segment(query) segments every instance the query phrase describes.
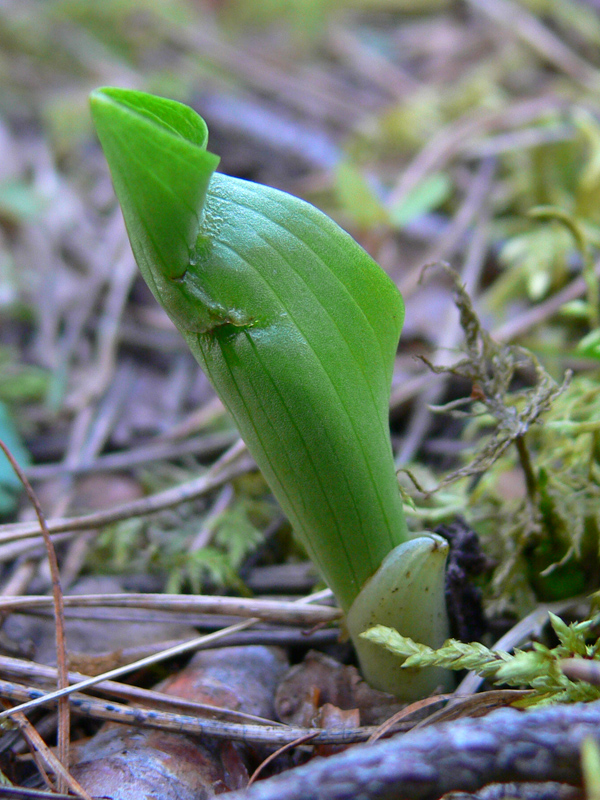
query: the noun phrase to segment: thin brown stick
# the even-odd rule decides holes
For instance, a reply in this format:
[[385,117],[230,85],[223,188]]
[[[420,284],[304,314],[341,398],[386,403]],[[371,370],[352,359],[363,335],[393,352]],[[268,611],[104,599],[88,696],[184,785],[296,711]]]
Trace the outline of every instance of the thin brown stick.
[[167,649],[93,677],[87,678],[73,685],[48,693],[41,693],[34,698],[26,701],[15,708],[0,713],[0,719],[11,716],[16,711],[27,711],[38,706],[45,705],[106,680],[111,680],[171,658],[194,651],[207,642],[224,638],[232,632],[243,630],[259,621],[256,617],[248,619],[212,633],[198,637]]
[[251,786],[268,765],[274,761],[277,757],[294,748],[310,741],[317,735],[318,731],[313,731],[293,741],[286,744],[279,748],[260,763],[251,776],[248,782],[247,787]]
[[[55,628],[58,674],[58,687],[60,691],[69,685],[66,648],[63,595],[60,583],[60,576],[57,558],[44,515],[38,500],[26,476],[5,443],[0,438],[0,446],[22,484],[35,511],[46,547],[52,584],[52,592],[55,620]],[[69,762],[70,728],[70,710],[68,700],[61,698],[58,705],[58,743],[59,759],[65,770],[68,770]],[[58,791],[63,792],[68,788],[63,774],[58,774]]]
[[[63,783],[66,787],[62,791],[69,789],[83,800],[93,800],[90,796],[69,772],[44,741],[35,728],[24,715],[25,714],[15,714],[12,718],[32,749],[38,767],[43,773],[43,765],[57,777],[59,784]],[[39,764],[38,759],[42,760],[42,765]]]
[[368,739],[367,743],[372,744],[380,739],[401,721],[431,705],[444,702],[452,697],[452,694],[441,694],[425,698],[415,702],[397,712],[382,723]]
[[[4,544],[0,544],[0,563],[14,562],[24,554],[38,561],[45,556],[43,551],[44,545],[43,537],[37,533],[32,536]],[[76,536],[75,532],[66,533],[51,534],[55,546],[59,543],[64,542],[68,542]]]
[[[30,752],[32,758],[38,770],[41,779],[49,790],[53,791],[55,787],[50,778],[46,769],[46,766],[40,752],[39,752],[28,735],[28,730],[25,724],[31,726],[24,714],[15,714],[14,723],[21,733]],[[9,702],[2,696],[2,706],[7,709],[10,708]]]

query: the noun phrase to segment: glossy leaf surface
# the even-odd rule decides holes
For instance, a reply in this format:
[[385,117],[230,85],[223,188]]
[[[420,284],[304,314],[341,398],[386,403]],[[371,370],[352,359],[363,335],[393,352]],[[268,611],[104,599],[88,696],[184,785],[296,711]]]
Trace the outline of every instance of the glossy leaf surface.
[[176,324],[234,418],[243,437],[294,528],[345,610],[390,550],[405,540],[406,532],[389,439],[388,406],[393,363],[403,318],[403,301],[391,280],[354,240],[314,207],[285,193],[213,172],[218,160],[206,151],[206,126],[193,111],[177,103],[126,90],[102,89],[92,95],[93,116],[109,165],[137,261],[152,291]]

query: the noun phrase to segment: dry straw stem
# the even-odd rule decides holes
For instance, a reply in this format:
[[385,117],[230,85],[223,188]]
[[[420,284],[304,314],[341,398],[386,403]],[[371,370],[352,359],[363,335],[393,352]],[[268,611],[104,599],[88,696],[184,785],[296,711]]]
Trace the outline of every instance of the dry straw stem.
[[[17,712],[22,712],[31,708],[49,703],[83,689],[88,688],[106,680],[110,680],[168,659],[177,656],[194,651],[210,642],[223,639],[231,634],[250,627],[260,620],[254,616],[243,621],[209,634],[198,637],[125,665],[50,693],[39,693],[32,699],[27,700],[13,709],[0,713],[0,719],[8,717]],[[299,605],[309,604],[314,601],[318,601],[330,596],[330,590],[325,590],[294,601]],[[3,691],[9,691],[5,686]],[[0,696],[4,692],[0,689]]]
[[[216,614],[246,618],[256,618],[260,620],[308,627],[333,622],[341,617],[341,609],[328,606],[303,606],[294,601],[261,600],[263,599],[217,596],[153,594],[124,594],[70,595],[64,597],[64,608],[88,608],[92,607],[119,608],[137,608],[176,612]],[[13,597],[0,597],[0,612],[45,608],[52,604],[52,598],[44,595],[28,595]]]
[[[193,713],[199,716],[208,716],[231,722],[259,724],[273,726],[273,721],[250,714],[204,703],[196,702],[158,691],[145,689],[132,685],[109,681],[103,681],[93,687],[98,694],[116,697],[130,701],[137,701],[149,707],[160,706],[170,710],[178,710]],[[57,675],[56,669],[48,666],[0,655],[0,671],[3,676],[27,680],[37,685],[55,682]],[[69,672],[70,683],[75,683],[86,680],[88,676],[73,672]]]

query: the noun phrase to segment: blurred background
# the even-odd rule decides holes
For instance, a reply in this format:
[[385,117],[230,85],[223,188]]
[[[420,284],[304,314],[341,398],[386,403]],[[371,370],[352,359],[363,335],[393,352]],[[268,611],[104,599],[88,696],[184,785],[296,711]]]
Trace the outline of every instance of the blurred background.
[[[421,277],[423,265],[447,261],[461,276],[484,323],[500,341],[527,344],[557,381],[570,366],[591,382],[600,352],[594,266],[600,244],[600,10],[597,0],[127,0],[0,0],[0,433],[28,469],[49,515],[63,515],[126,502],[194,476],[237,437],[180,338],[137,276],[104,160],[91,127],[87,98],[91,89],[104,84],[141,89],[190,103],[206,120],[223,171],[292,192],[319,206],[352,233],[398,283],[408,308],[394,380],[391,413],[398,466],[419,461],[426,481],[461,462],[464,422],[435,418],[428,407],[477,391],[467,380],[436,381],[415,355],[425,355],[437,364],[455,361],[462,338],[447,276],[437,269]],[[244,481],[180,514],[112,526],[71,553],[70,579],[96,564],[109,571],[166,569],[169,588],[201,587],[204,580],[236,584],[235,571],[279,517],[260,479],[247,475]],[[18,484],[5,463],[0,466],[0,513],[8,520],[17,510]],[[440,521],[470,504],[472,485],[458,494],[438,496],[435,514]],[[503,500],[522,500],[522,482],[510,463],[503,471]],[[590,418],[597,412],[595,383],[585,388]],[[30,551],[12,547],[0,559],[25,558]],[[570,550],[563,540],[546,562]]]

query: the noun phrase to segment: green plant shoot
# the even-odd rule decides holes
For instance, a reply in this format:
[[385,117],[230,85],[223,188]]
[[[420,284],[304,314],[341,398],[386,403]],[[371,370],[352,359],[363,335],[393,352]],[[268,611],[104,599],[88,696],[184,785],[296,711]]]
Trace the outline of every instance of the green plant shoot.
[[[436,648],[447,636],[443,585],[447,544],[433,533],[409,540],[396,478],[389,435],[388,408],[393,364],[403,319],[403,302],[393,282],[353,239],[314,207],[285,193],[214,172],[219,159],[206,150],[208,134],[204,121],[191,109],[179,103],[130,90],[103,88],[92,93],[92,116],[108,162],[137,263],[154,296],[171,317],[233,417],[247,445],[296,532],[345,611],[365,676],[372,684],[402,696],[418,696],[436,687],[445,673],[433,670],[411,675],[397,667],[394,657],[357,636],[375,622],[397,627],[403,634]],[[393,563],[382,578],[383,561]]]

